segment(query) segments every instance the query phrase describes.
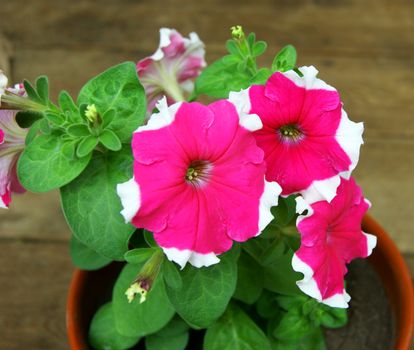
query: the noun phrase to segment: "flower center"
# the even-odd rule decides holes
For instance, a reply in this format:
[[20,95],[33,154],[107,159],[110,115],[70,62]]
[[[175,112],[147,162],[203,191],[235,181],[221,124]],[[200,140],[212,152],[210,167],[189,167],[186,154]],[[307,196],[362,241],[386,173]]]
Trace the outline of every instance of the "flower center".
[[193,184],[199,184],[203,181],[207,180],[209,175],[209,171],[211,167],[211,164],[207,161],[201,160],[198,160],[191,162],[188,168],[187,169],[185,177],[186,181]]
[[279,131],[280,135],[284,140],[289,141],[297,141],[301,140],[303,136],[303,133],[297,124],[289,124],[287,125],[281,126],[278,131]]

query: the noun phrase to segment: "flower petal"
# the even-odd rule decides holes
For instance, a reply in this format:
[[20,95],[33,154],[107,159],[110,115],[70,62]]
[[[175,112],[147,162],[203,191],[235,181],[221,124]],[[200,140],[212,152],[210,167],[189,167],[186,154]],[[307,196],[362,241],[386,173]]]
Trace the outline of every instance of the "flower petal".
[[301,246],[292,259],[292,266],[295,271],[303,273],[304,278],[297,282],[298,287],[305,293],[328,305],[335,307],[347,307],[350,298],[344,289],[344,276],[347,271],[346,264],[350,263],[353,259],[370,255],[376,243],[376,238],[361,231],[362,218],[369,207],[368,203],[363,197],[360,189],[352,178],[349,180],[341,179],[337,194],[330,203],[326,201],[320,201],[309,205],[302,199],[297,199],[297,207],[300,212],[308,210],[306,214],[298,217],[297,226],[301,236]]
[[[270,77],[264,86],[255,85],[248,89],[250,104],[248,114],[257,114],[262,121],[264,127],[254,133],[258,146],[264,150],[267,165],[266,180],[275,181],[281,185],[285,196],[296,193],[302,193],[308,201],[313,202],[321,200],[332,200],[340,181],[339,176],[349,178],[351,172],[355,167],[359,157],[359,150],[362,143],[362,125],[351,122],[342,108],[338,92],[331,86],[316,77],[318,72],[314,67],[301,67],[302,77],[292,70],[284,73],[276,72]],[[233,98],[237,103],[243,106],[249,106],[246,102],[241,103],[243,94],[239,94],[237,99]],[[286,136],[286,128],[294,128],[294,132]]]
[[[276,205],[281,188],[278,184],[266,182],[264,178],[265,166],[263,159],[263,152],[256,144],[254,136],[242,125],[240,116],[234,105],[225,100],[217,101],[207,106],[195,102],[177,104],[167,107],[164,99],[159,106],[160,113],[152,115],[147,126],[141,127],[134,133],[132,144],[134,159],[134,178],[127,183],[118,185],[118,192],[124,207],[122,214],[136,226],[145,228],[153,232],[156,241],[170,259],[184,267],[187,261],[197,267],[210,265],[219,261],[218,255],[230,249],[234,241],[244,241],[258,234],[271,220],[270,207]],[[190,168],[193,174],[198,173],[189,179],[187,174]]]

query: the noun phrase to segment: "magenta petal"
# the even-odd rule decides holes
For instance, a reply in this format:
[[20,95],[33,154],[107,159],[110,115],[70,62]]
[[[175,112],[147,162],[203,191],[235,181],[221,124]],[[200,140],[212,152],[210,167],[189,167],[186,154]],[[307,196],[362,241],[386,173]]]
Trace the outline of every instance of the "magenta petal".
[[[332,178],[341,176],[348,177],[358,161],[362,130],[361,126],[349,120],[342,108],[338,92],[334,89],[316,77],[317,71],[312,67],[301,67],[304,77],[300,77],[295,72],[291,71],[284,73],[277,72],[272,75],[264,86],[253,85],[249,90],[250,113],[259,115],[264,127],[254,133],[258,146],[264,150],[267,165],[266,180],[278,182],[282,187],[284,196],[295,193],[301,193],[306,197],[315,201],[324,199],[331,200],[340,181]],[[294,136],[287,136],[283,133],[285,128],[294,129]]]
[[342,179],[336,196],[330,203],[323,201],[314,203],[308,208],[309,214],[299,217],[297,226],[301,236],[301,246],[295,254],[292,264],[295,270],[304,274],[304,279],[298,282],[298,286],[307,294],[329,305],[337,307],[347,307],[349,298],[344,289],[344,276],[347,271],[346,265],[354,259],[368,257],[376,243],[375,237],[361,232],[361,226],[362,218],[369,206],[367,202],[362,196],[362,192],[353,179],[348,180]]
[[259,234],[271,220],[270,207],[277,204],[277,199],[281,190],[277,184],[267,184],[264,179],[265,168],[263,151],[258,147],[252,134],[242,125],[242,119],[234,105],[228,101],[220,100],[206,107],[198,102],[177,104],[167,107],[164,101],[159,104],[160,113],[154,114],[146,126],[140,127],[134,135],[132,145],[134,157],[134,178],[124,184],[118,185],[118,191],[124,208],[122,212],[125,218],[136,226],[145,228],[153,232],[156,241],[164,250],[169,259],[183,266],[188,262],[195,266],[207,266],[219,261],[216,256],[230,249],[234,240],[242,242]]

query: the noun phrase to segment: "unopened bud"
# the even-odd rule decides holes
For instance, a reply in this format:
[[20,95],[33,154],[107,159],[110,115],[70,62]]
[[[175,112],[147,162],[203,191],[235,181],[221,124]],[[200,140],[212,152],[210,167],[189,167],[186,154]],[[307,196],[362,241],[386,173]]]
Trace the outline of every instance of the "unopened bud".
[[146,301],[147,295],[150,291],[158,276],[164,257],[162,250],[157,249],[144,265],[139,273],[137,277],[127,290],[126,290],[125,294],[127,297],[129,304],[134,300],[136,295],[140,295],[140,304]]
[[85,112],[85,115],[89,122],[93,123],[97,120],[98,116],[98,112],[95,105],[93,104],[89,105],[88,105]]
[[244,39],[245,37],[245,35],[242,26],[238,25],[236,26],[231,27],[231,33],[234,39],[240,41]]

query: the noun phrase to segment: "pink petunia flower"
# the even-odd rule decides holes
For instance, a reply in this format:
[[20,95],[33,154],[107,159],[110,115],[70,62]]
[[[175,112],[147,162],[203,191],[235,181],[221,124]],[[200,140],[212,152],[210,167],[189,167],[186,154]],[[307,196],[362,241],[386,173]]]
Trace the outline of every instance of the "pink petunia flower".
[[135,226],[145,228],[153,232],[155,240],[163,249],[168,258],[183,267],[188,262],[197,267],[208,266],[219,262],[217,255],[229,250],[234,241],[242,242],[259,234],[272,219],[270,207],[276,205],[281,191],[279,184],[266,182],[264,178],[265,168],[263,151],[258,147],[251,132],[261,127],[260,119],[256,116],[245,118],[239,114],[235,106],[223,99],[207,106],[198,103],[177,103],[168,107],[165,97],[156,105],[160,112],[152,115],[147,125],[140,127],[133,135],[132,147],[134,156],[134,176],[130,181],[118,185],[117,190],[123,205],[122,214],[127,221],[132,222]]
[[151,56],[141,60],[137,64],[137,71],[141,82],[145,89],[148,101],[148,114],[151,115],[157,101],[166,94],[169,104],[176,102],[185,100],[185,95],[190,95],[194,88],[194,80],[201,72],[202,68],[206,66],[204,45],[200,40],[196,33],[190,33],[189,38],[184,38],[180,33],[173,29],[163,28],[160,31],[160,45],[156,52]]
[[346,265],[356,258],[364,258],[370,255],[376,244],[376,237],[361,231],[362,218],[370,206],[369,202],[363,197],[361,189],[357,186],[353,178],[347,180],[342,178],[336,197],[329,204],[326,200],[314,203],[310,206],[299,196],[297,200],[298,212],[302,212],[307,208],[308,214],[299,216],[297,226],[301,236],[301,246],[294,256],[292,262],[293,269],[304,274],[304,279],[297,282],[298,287],[305,293],[327,305],[344,308],[348,306],[350,298],[344,288],[344,276],[347,272]]
[[8,83],[8,79],[6,75],[5,75],[1,69],[0,70],[0,106],[1,104],[1,98],[3,94],[4,94]]
[[249,113],[258,114],[263,123],[264,127],[254,133],[258,145],[265,151],[265,158],[268,167],[266,177],[267,181],[277,181],[283,189],[282,195],[289,195],[295,193],[301,193],[309,203],[324,199],[330,201],[335,195],[341,176],[348,178],[358,162],[360,148],[362,141],[363,124],[350,121],[342,107],[339,95],[335,89],[316,77],[318,71],[313,67],[301,67],[302,78],[294,70],[283,73],[277,72],[270,77],[265,85],[254,85],[247,90],[237,93],[233,93],[229,100],[244,100],[249,109]]
[[0,110],[0,207],[7,208],[11,201],[11,192],[22,193],[25,191],[18,180],[16,170],[17,161],[25,146],[25,140],[27,133],[27,129],[20,128],[15,119],[17,112],[10,110]]

